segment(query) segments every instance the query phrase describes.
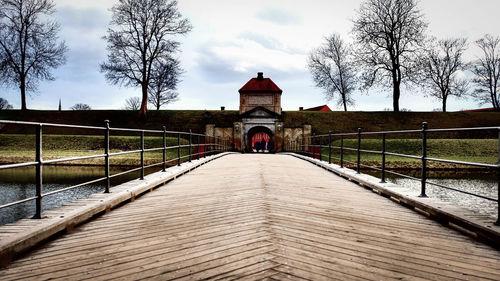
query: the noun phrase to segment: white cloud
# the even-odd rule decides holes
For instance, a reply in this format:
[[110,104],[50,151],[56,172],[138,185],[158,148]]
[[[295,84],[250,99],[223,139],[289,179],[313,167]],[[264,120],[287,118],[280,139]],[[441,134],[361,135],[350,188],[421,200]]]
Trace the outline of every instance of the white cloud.
[[[263,71],[266,77],[272,78],[283,90],[283,108],[296,110],[299,106],[310,107],[326,103],[320,89],[315,88],[306,67],[307,52],[323,43],[324,36],[336,32],[349,41],[353,18],[362,1],[324,0],[296,1],[282,0],[256,0],[250,1],[216,0],[211,1],[183,0],[178,3],[180,12],[192,22],[195,29],[185,37],[178,38],[182,43],[181,64],[186,71],[179,86],[180,100],[166,108],[193,109],[217,109],[223,104],[229,109],[238,109],[238,89],[259,71]],[[42,82],[39,95],[27,102],[29,107],[42,109],[54,108],[61,96],[64,105],[70,106],[69,101],[89,103],[93,108],[122,108],[125,99],[134,95],[139,96],[141,90],[133,88],[122,88],[108,85],[98,67],[99,63],[106,59],[105,42],[100,38],[105,34],[111,14],[109,10],[117,1],[88,0],[82,1],[56,0],[57,18],[61,25],[61,38],[65,40],[70,48],[67,64],[55,71],[56,82]],[[466,56],[471,59],[480,54],[472,42],[487,33],[499,35],[500,17],[495,16],[500,7],[500,2],[496,0],[420,0],[420,6],[429,23],[429,32],[439,38],[446,37],[467,36],[471,44]],[[370,95],[356,94],[357,110],[381,110],[392,107],[391,98],[372,90]],[[440,106],[439,102],[428,98],[415,98],[406,90],[401,99],[401,106],[417,110],[430,110]],[[469,100],[451,100],[449,108],[453,110],[476,107],[476,102]],[[0,95],[19,107],[18,96],[16,89],[0,90]],[[335,107],[334,102],[329,102],[331,108]]]
[[290,25],[297,25],[302,23],[301,18],[296,14],[292,12],[286,10],[282,8],[268,8],[261,10],[256,13],[257,18],[273,23],[277,24]]

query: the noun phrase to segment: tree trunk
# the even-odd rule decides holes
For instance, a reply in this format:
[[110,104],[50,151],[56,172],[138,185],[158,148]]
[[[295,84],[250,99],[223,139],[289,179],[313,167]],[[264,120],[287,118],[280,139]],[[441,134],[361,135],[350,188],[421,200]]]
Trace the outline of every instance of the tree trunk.
[[394,81],[393,96],[393,106],[394,112],[398,112],[400,111],[399,107],[400,89],[400,85],[399,81]]
[[393,84],[393,108],[394,112],[398,112],[400,111],[399,106],[400,90],[400,86],[401,82],[399,71],[396,64],[393,64],[393,68],[394,68],[392,72]]
[[446,110],[447,96],[443,96],[442,103],[442,108],[443,112],[446,112],[447,108]]
[[492,93],[493,105],[496,110],[498,110],[500,106],[499,104],[498,97],[495,89],[493,95]]
[[148,93],[148,89],[147,84],[146,86],[144,82],[142,85],[142,101],[141,106],[139,112],[139,116],[142,117],[146,117],[147,113],[147,107]]
[[345,97],[345,95],[343,95],[343,101],[344,111],[347,112],[347,107]]
[[20,79],[21,80],[20,82],[21,100],[21,110],[27,110],[26,101],[26,81],[25,77],[21,76]]

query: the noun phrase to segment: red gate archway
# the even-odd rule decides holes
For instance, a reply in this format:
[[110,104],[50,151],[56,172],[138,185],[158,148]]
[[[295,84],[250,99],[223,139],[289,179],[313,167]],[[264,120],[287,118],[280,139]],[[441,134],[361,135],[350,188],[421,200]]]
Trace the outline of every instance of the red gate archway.
[[273,150],[273,144],[269,145],[272,140],[273,135],[271,129],[261,126],[250,129],[247,135],[247,152],[261,152],[266,151]]

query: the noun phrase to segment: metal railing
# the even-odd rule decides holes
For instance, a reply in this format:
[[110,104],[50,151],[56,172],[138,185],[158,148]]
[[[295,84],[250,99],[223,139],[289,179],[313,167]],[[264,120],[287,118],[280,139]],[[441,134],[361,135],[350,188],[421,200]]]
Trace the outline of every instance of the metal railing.
[[[176,165],[180,166],[182,162],[190,161],[230,150],[230,144],[228,140],[213,136],[189,132],[171,131],[167,131],[165,126],[160,130],[152,130],[121,128],[111,128],[108,120],[104,120],[105,126],[101,127],[31,122],[3,120],[0,120],[0,124],[11,125],[32,126],[35,128],[36,142],[36,155],[35,161],[0,165],[0,170],[34,166],[36,167],[36,192],[35,196],[2,205],[0,205],[0,210],[5,208],[35,200],[35,214],[32,218],[41,219],[43,199],[45,197],[80,187],[100,182],[104,182],[104,192],[109,194],[111,186],[111,179],[123,175],[133,172],[140,171],[140,179],[144,180],[144,173],[145,169],[162,165],[162,171],[165,172],[168,165]],[[57,159],[43,160],[43,151],[42,146],[43,128],[49,127],[79,129],[97,131],[103,136],[104,146],[104,154],[100,154]],[[43,166],[47,164],[53,164],[81,160],[95,159],[96,158],[104,158],[104,177],[45,193],[43,193]],[[140,149],[124,151],[111,152],[110,147],[110,132],[118,132],[130,134],[139,133],[140,145]],[[138,167],[114,174],[110,174],[110,158],[114,156],[131,154],[140,152],[140,166]],[[163,140],[163,147],[146,148],[144,143],[145,137],[145,133],[152,135],[160,135]],[[144,156],[144,152],[157,152],[162,151],[162,161],[155,164],[145,165]],[[167,146],[167,135],[174,135],[176,139],[176,145],[171,146]],[[167,159],[167,151],[176,150],[178,156],[172,159]],[[181,149],[188,150],[187,155],[181,155]],[[185,143],[181,145],[181,139]]]
[[[344,168],[344,163],[355,165],[357,174],[361,173],[361,168],[367,168],[376,170],[381,172],[381,183],[385,183],[387,173],[412,180],[420,181],[420,197],[427,197],[426,190],[427,185],[431,185],[437,187],[472,196],[497,203],[497,219],[494,225],[500,225],[500,127],[486,127],[464,128],[440,129],[428,129],[427,123],[423,121],[421,130],[378,131],[374,132],[363,132],[361,128],[358,128],[357,132],[349,133],[332,133],[331,131],[327,134],[308,136],[301,139],[288,141],[285,145],[285,150],[299,153],[306,156],[322,160],[327,157],[329,164],[332,164],[332,159],[339,160],[341,168]],[[427,152],[428,147],[427,142],[429,133],[446,133],[469,132],[475,132],[478,131],[491,131],[498,137],[499,151],[497,164],[491,164],[471,162],[428,157]],[[458,189],[454,187],[448,186],[430,181],[428,181],[427,175],[428,169],[427,165],[429,161],[468,166],[487,168],[497,172],[499,176],[497,187],[497,198],[490,197]],[[386,151],[387,136],[392,135],[409,135],[420,134],[421,146],[421,155],[413,155],[391,152]],[[420,169],[421,169],[420,178],[414,177],[386,169],[386,155],[421,160]],[[382,144],[382,150],[373,150],[361,149],[363,136],[380,136]],[[381,168],[367,165],[361,163],[361,153],[376,154],[380,155],[381,159]],[[355,139],[357,144],[357,148],[346,147],[343,142],[348,138]],[[356,162],[349,161],[345,159],[346,150],[356,154]],[[340,139],[340,146],[333,145],[334,138]],[[339,150],[339,156],[332,155],[332,150]],[[327,155],[323,153],[323,149],[328,149]],[[328,139],[325,146],[324,139]]]

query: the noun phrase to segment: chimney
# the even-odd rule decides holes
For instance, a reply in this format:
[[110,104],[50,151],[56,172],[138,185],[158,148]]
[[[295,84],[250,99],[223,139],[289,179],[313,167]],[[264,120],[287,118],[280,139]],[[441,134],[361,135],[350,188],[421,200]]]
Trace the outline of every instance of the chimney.
[[303,107],[299,107],[299,111],[303,111],[304,108]]
[[263,80],[264,78],[263,76],[263,72],[258,72],[257,75],[257,79],[259,80]]

